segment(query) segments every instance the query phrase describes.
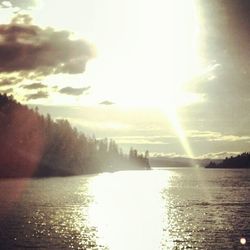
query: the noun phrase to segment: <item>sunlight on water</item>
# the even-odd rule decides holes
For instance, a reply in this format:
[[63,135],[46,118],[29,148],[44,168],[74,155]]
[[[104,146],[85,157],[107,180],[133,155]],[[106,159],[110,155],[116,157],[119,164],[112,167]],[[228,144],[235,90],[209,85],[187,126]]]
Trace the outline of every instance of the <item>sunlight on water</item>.
[[[51,249],[128,250],[151,250],[162,249],[166,250],[183,249],[249,249],[250,233],[249,229],[250,215],[250,202],[249,198],[250,184],[250,172],[246,170],[216,170],[200,169],[197,176],[198,169],[192,168],[175,168],[177,169],[142,171],[132,171],[85,176],[28,180],[0,180],[1,201],[0,208],[0,249]],[[16,193],[16,187],[20,187],[21,192]]]
[[[107,246],[110,249],[161,249],[163,228],[164,204],[161,194],[162,190],[167,187],[172,176],[169,172],[153,171],[148,172],[125,172],[102,175],[92,180],[90,184],[90,192],[95,196],[95,201],[89,209],[89,215],[90,223],[98,229],[99,244]],[[169,237],[168,241],[171,246],[171,240]],[[165,236],[169,233],[165,231]]]

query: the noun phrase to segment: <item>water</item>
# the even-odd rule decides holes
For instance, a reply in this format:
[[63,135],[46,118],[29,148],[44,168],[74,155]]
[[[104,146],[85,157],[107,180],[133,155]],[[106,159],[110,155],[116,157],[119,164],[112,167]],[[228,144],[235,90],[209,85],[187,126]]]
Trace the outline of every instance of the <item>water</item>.
[[[38,179],[0,180],[0,249],[110,249],[119,250],[178,249],[250,249],[250,170],[244,170],[186,169],[171,169],[159,171],[130,171],[90,176]],[[241,237],[246,239],[246,245],[240,243]]]

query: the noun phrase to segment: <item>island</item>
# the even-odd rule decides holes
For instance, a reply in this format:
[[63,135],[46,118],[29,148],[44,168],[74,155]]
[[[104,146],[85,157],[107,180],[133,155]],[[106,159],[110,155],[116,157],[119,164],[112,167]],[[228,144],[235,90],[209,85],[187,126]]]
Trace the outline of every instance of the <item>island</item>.
[[218,163],[216,163],[212,161],[206,166],[204,167],[207,168],[231,168],[229,169],[235,168],[233,169],[245,168],[249,169],[250,167],[250,153],[248,152],[244,152],[246,153],[243,153],[233,157],[233,156],[225,158],[225,159]]
[[40,114],[38,108],[33,109],[16,101],[13,97],[5,94],[0,94],[0,142],[1,146],[0,153],[0,178],[25,177],[38,177],[61,176],[89,174],[122,170],[150,169],[148,150],[144,154],[140,153],[135,149],[131,148],[128,155],[124,154],[113,139],[96,139],[94,136],[90,137],[79,131],[75,128],[65,119],[61,119],[53,120],[49,114],[46,116]]

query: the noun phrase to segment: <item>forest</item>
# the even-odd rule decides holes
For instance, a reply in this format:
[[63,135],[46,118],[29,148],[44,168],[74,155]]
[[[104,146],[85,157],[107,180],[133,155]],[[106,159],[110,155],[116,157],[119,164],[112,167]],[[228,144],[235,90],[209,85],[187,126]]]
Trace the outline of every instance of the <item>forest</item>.
[[96,138],[87,136],[73,127],[67,120],[63,119],[53,120],[48,113],[46,116],[39,114],[38,108],[32,109],[15,101],[13,97],[5,94],[0,94],[0,142],[1,146],[0,153],[0,178],[11,177],[38,177],[61,176],[90,174],[123,170],[150,169],[148,151],[143,154],[139,154],[136,149],[130,148],[129,155],[125,155],[113,139],[101,139],[97,140]]
[[222,161],[218,163],[212,162],[211,162],[205,167],[208,168],[250,168],[250,153],[246,152],[244,153],[243,153],[234,157],[232,155],[230,158],[226,158]]

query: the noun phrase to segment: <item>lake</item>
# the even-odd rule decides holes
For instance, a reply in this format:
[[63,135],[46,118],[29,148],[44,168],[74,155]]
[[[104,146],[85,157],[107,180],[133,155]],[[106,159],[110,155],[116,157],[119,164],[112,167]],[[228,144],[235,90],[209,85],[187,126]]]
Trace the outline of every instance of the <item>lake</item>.
[[175,169],[144,171],[129,171],[88,176],[36,179],[0,180],[0,249],[98,249],[131,250],[168,249],[250,249],[250,170],[237,170],[181,168]]

